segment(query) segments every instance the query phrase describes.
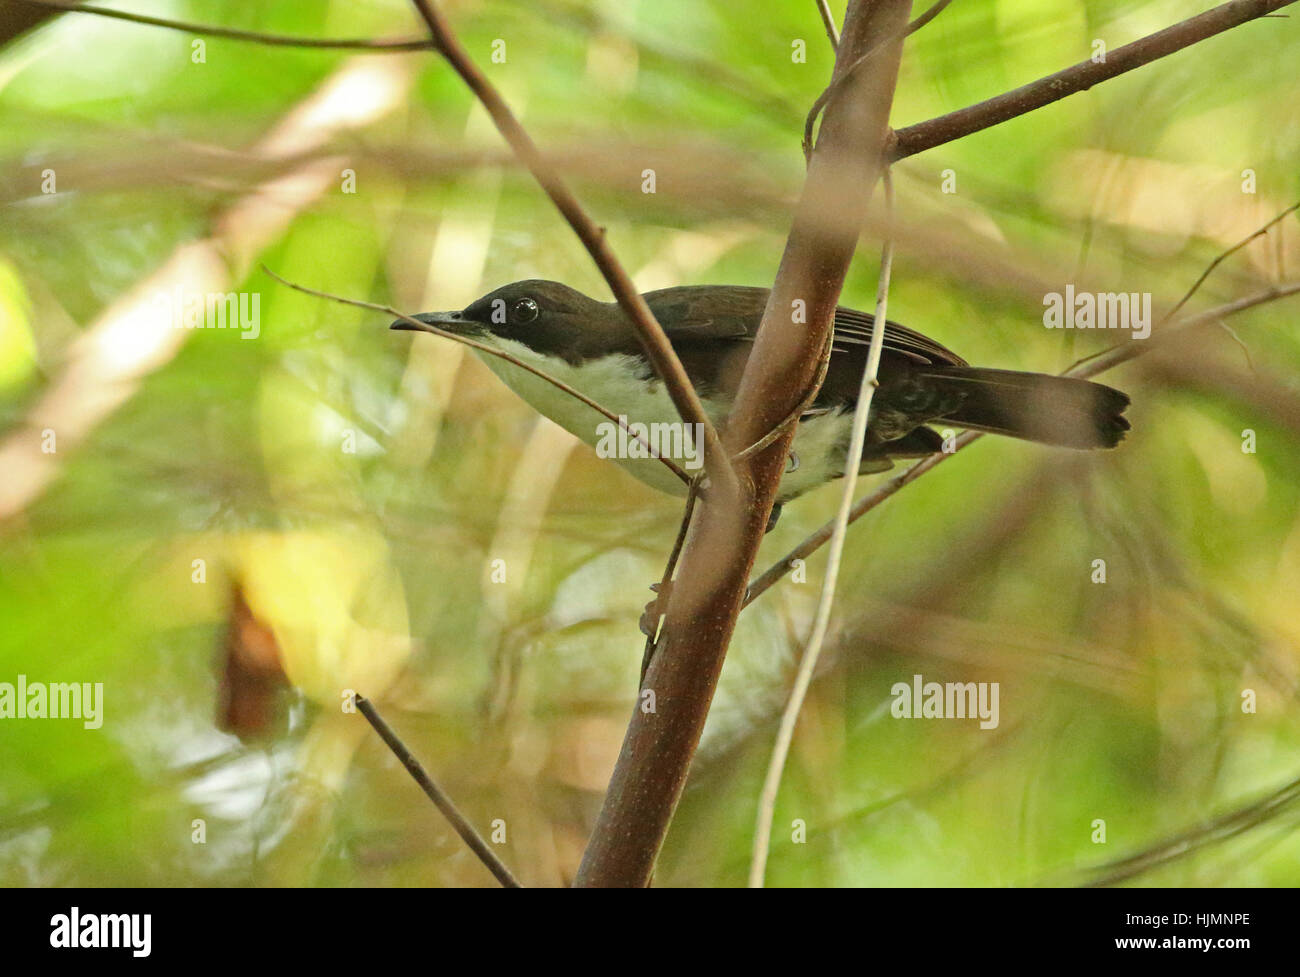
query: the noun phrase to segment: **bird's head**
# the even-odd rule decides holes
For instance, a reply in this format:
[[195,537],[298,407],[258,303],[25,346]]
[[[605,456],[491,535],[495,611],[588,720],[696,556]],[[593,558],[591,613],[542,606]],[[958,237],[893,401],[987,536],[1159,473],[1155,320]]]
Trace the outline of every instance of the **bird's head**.
[[[493,339],[514,340],[540,354],[558,356],[575,363],[610,350],[610,345],[630,329],[616,307],[599,302],[563,284],[551,281],[531,279],[505,285],[478,299],[461,311],[425,313],[412,318],[437,329],[490,343]],[[395,330],[418,330],[414,323],[398,319],[390,325]]]

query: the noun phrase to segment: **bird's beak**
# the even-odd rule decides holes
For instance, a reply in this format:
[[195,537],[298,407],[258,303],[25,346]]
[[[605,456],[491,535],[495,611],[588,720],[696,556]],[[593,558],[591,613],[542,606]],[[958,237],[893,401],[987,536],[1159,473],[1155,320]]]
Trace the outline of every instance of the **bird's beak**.
[[[465,332],[470,324],[470,320],[466,320],[460,311],[453,312],[437,312],[421,314],[411,317],[412,321],[405,319],[398,319],[391,323],[390,330],[402,330],[434,332],[438,329],[455,333]],[[425,326],[417,325],[417,323],[425,324]]]

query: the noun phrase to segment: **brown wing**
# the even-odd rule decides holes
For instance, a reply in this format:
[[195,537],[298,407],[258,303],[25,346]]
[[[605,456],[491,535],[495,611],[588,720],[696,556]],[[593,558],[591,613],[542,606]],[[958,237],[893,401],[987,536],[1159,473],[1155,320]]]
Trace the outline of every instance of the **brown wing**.
[[[740,286],[685,286],[646,293],[645,298],[666,331],[692,380],[703,393],[735,390],[766,306],[769,289]],[[835,314],[832,354],[827,377],[810,415],[855,403],[867,356],[874,316],[841,306]],[[915,366],[966,366],[966,361],[934,340],[890,320],[885,326],[880,377],[882,384],[907,373]]]
[[[882,348],[903,355],[914,361],[929,365],[967,366],[966,361],[934,340],[897,323],[887,320]],[[856,345],[869,346],[874,315],[839,306],[835,316],[835,352],[848,352],[848,347]]]
[[[741,342],[752,341],[757,331],[768,297],[769,289],[741,286],[684,286],[646,293],[645,298],[673,342],[731,339]],[[882,347],[920,364],[965,366],[966,361],[934,340],[895,322],[887,321]],[[850,352],[853,346],[869,346],[873,315],[838,306],[835,317],[835,352]]]

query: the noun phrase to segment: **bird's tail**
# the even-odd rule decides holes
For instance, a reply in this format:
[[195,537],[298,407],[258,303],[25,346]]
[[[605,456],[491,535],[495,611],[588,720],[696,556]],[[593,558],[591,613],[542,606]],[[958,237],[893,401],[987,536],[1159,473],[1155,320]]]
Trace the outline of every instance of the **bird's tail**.
[[1126,394],[1104,385],[1076,378],[992,369],[944,366],[925,369],[923,375],[942,390],[961,395],[961,405],[942,419],[961,427],[1016,437],[1040,443],[1077,448],[1115,447],[1131,425],[1122,415],[1130,401]]

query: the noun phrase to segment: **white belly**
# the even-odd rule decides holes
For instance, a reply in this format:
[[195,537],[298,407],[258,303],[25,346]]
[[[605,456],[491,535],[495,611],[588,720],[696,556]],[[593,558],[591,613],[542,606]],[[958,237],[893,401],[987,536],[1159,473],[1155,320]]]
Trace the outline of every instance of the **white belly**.
[[[483,340],[578,390],[613,413],[657,432],[681,431],[683,424],[661,381],[633,381],[638,360],[627,355],[613,355],[574,366],[556,358],[540,356],[521,343],[490,336]],[[636,439],[611,437],[619,432],[606,417],[540,378],[497,357],[477,353],[498,377],[534,408],[651,487],[676,495],[685,495],[684,483],[658,459],[625,456],[641,452],[641,446],[628,444]],[[837,412],[814,417],[799,424],[793,450],[799,464],[783,476],[778,498],[790,499],[842,473],[851,425],[851,415]],[[681,438],[652,438],[660,454],[671,458],[689,473],[699,470],[697,444],[692,452],[689,441],[683,451]],[[716,426],[726,419],[718,403],[704,400],[705,412]],[[613,443],[632,450],[611,454],[608,450]]]

